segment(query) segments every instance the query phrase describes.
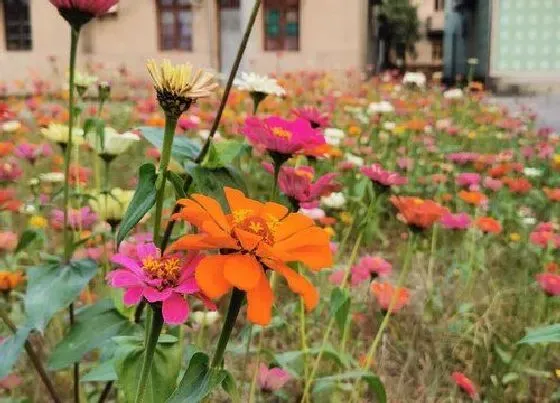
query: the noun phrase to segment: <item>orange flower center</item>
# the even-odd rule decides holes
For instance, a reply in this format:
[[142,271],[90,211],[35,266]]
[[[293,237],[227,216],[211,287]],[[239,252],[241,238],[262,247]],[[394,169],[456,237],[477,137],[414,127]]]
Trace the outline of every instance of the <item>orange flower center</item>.
[[172,257],[159,259],[151,257],[146,257],[142,262],[144,272],[153,279],[159,279],[163,280],[162,287],[176,285],[180,278],[181,272],[181,264],[180,259]]
[[288,140],[292,137],[292,133],[282,128],[278,127],[274,127],[273,129],[272,127],[272,134],[276,136],[277,137],[283,138]]
[[247,218],[238,224],[237,228],[253,233],[261,237],[264,242],[270,245],[274,244],[274,232],[267,221],[264,218],[252,216]]

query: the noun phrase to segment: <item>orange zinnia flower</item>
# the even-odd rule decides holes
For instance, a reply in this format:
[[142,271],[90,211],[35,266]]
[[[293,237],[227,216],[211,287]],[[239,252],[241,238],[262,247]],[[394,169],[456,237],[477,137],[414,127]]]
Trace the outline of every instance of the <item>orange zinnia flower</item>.
[[13,143],[9,142],[0,142],[0,157],[5,157],[11,154],[15,147]]
[[448,211],[446,208],[431,200],[425,200],[414,197],[400,196],[391,196],[390,201],[398,210],[403,220],[410,226],[419,229],[426,229],[430,227],[443,216],[442,215]]
[[502,231],[502,227],[499,221],[496,220],[490,217],[479,217],[475,222],[476,226],[482,231],[488,233],[493,233],[497,234],[501,232]]
[[471,204],[477,206],[487,201],[487,196],[480,192],[474,191],[466,191],[464,190],[459,192],[459,198],[465,202],[469,204]]
[[286,207],[275,203],[263,203],[247,198],[241,191],[226,187],[224,190],[231,213],[226,215],[217,201],[202,194],[193,194],[190,199],[183,199],[178,202],[184,208],[172,218],[185,220],[199,229],[200,233],[183,236],[171,246],[172,250],[201,250],[216,249],[221,251],[221,255],[206,256],[197,267],[195,275],[198,284],[203,292],[211,298],[219,298],[235,287],[246,292],[248,307],[247,315],[251,322],[262,325],[268,324],[271,319],[271,312],[274,296],[265,273],[267,269],[272,269],[285,278],[289,287],[303,298],[306,307],[309,311],[315,307],[319,299],[317,291],[309,281],[286,265],[286,263],[300,261],[315,271],[332,265],[332,255],[329,244],[329,236],[325,231],[314,225],[313,220],[299,213],[289,213]]
[[560,188],[555,188],[551,189],[546,187],[542,189],[550,201],[560,201]]
[[0,271],[0,292],[9,292],[15,288],[24,281],[24,277],[21,272]]
[[393,287],[391,284],[387,283],[372,282],[370,288],[371,292],[375,297],[382,310],[387,312],[391,303],[392,299],[396,292],[396,300],[391,310],[391,313],[395,313],[408,304],[410,297],[410,293],[407,288],[399,287]]

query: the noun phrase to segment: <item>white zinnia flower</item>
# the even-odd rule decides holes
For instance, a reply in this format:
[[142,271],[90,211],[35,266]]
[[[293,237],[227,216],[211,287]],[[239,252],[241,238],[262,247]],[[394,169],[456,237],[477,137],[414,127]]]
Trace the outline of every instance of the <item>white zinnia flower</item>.
[[87,88],[98,81],[98,78],[89,74],[85,72],[81,72],[76,70],[75,73],[74,81],[76,86],[80,87]]
[[389,121],[383,123],[383,128],[386,130],[393,131],[396,127],[396,123]]
[[318,220],[322,219],[326,217],[326,213],[322,209],[318,208],[307,209],[301,208],[299,212],[309,218],[314,220]]
[[344,137],[344,133],[343,130],[336,128],[325,128],[323,133],[327,144],[333,146],[339,146],[341,142],[341,141]]
[[463,97],[463,92],[462,90],[458,88],[453,88],[455,89],[450,89],[443,92],[443,97],[447,99],[459,99]]
[[4,122],[0,127],[2,132],[11,133],[16,131],[20,129],[21,128],[21,124],[19,121],[15,120],[11,120],[11,121]]
[[426,77],[424,73],[420,72],[406,72],[403,78],[403,84],[413,84],[420,88],[424,88],[426,84]]
[[52,172],[48,173],[40,174],[39,177],[40,181],[46,183],[62,183],[64,180],[64,174],[61,172]]
[[542,175],[544,173],[540,169],[532,167],[525,167],[523,172],[524,172],[525,175],[529,177],[538,177]]
[[254,92],[273,95],[280,96],[284,96],[286,93],[285,89],[278,84],[277,80],[266,76],[261,76],[256,74],[252,72],[250,73],[242,72],[241,77],[235,79],[234,83],[239,89],[243,91]]
[[335,209],[340,209],[344,206],[346,201],[343,193],[341,192],[334,192],[329,195],[330,196],[325,196],[321,198],[321,203],[330,208]]
[[364,159],[362,158],[349,153],[348,152],[345,156],[346,161],[357,167],[362,167],[364,164]]
[[95,133],[91,133],[88,137],[89,144],[95,149],[98,154],[103,155],[117,156],[125,152],[131,145],[140,141],[139,136],[131,132],[126,132],[120,135],[114,128],[106,127],[105,130],[104,143],[102,148],[101,139]]
[[[41,134],[48,139],[54,142],[61,144],[67,144],[69,140],[69,127],[61,124],[52,123],[46,128],[41,129]],[[82,144],[84,140],[83,137],[83,130],[79,128],[73,128],[72,132],[73,136],[73,144],[78,145]]]
[[216,311],[203,312],[201,311],[191,312],[190,319],[191,317],[192,321],[199,325],[211,325],[218,321],[220,317],[220,313]]
[[371,102],[368,108],[368,111],[370,114],[375,113],[390,113],[394,111],[394,107],[393,106],[390,102],[386,101],[382,101],[378,102]]

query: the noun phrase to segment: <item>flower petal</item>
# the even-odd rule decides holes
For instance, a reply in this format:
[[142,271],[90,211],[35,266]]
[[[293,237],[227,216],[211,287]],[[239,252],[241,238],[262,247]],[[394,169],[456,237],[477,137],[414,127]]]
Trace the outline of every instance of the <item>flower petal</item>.
[[191,278],[187,278],[176,287],[175,286],[174,290],[176,293],[185,294],[192,294],[196,293],[200,291],[200,288],[194,277]]
[[232,213],[238,210],[246,210],[244,209],[252,210],[255,214],[260,211],[262,207],[262,203],[248,198],[239,190],[227,187],[224,187],[224,192]]
[[139,243],[136,248],[136,251],[138,256],[140,260],[143,260],[148,257],[159,257],[160,254],[158,249],[157,248],[152,242],[147,242],[149,243]]
[[207,196],[200,194],[194,194],[190,197],[201,206],[210,216],[213,220],[221,229],[223,231],[229,232],[229,224],[227,219],[219,203],[215,200]]
[[203,259],[196,268],[195,275],[196,281],[203,292],[210,298],[219,298],[231,290],[231,284],[227,282],[224,276],[224,266],[228,258],[229,257],[220,255],[218,256],[208,256]]
[[306,309],[309,311],[315,308],[319,301],[319,295],[316,289],[309,280],[297,273],[289,267],[281,263],[276,262],[271,264],[270,267],[272,268],[285,278],[290,289],[295,293],[299,295],[303,298]]
[[162,311],[165,324],[174,325],[179,325],[185,322],[188,316],[190,309],[187,301],[180,294],[174,293],[169,297],[165,300],[162,305]]
[[143,296],[143,288],[141,287],[130,287],[132,288],[128,288],[124,294],[124,298],[123,298],[125,305],[130,306],[138,304],[141,300]]
[[144,290],[144,296],[150,303],[155,302],[163,301],[170,297],[171,293],[172,295],[172,290],[168,288],[164,289],[160,291],[155,288],[151,287],[146,287]]
[[255,288],[258,284],[263,271],[262,267],[254,257],[247,255],[229,255],[224,266],[224,276],[229,283],[236,287],[246,291]]
[[137,261],[123,254],[116,254],[111,258],[111,262],[112,262],[133,272],[138,276],[141,277],[143,276],[143,271]]
[[268,278],[261,272],[258,286],[246,292],[247,298],[247,317],[250,322],[264,326],[270,323],[272,306],[274,301],[274,295],[268,281]]
[[275,236],[275,240],[278,242],[286,239],[298,232],[313,226],[314,224],[313,220],[299,213],[291,213],[283,220],[279,224],[276,231]]
[[332,265],[332,254],[330,247],[328,234],[320,228],[316,227],[312,227],[292,234],[290,237],[276,243],[273,248],[274,253],[282,256],[283,261],[300,261],[313,269],[321,269]]
[[136,274],[126,269],[118,269],[112,271],[108,273],[107,278],[108,282],[111,287],[122,288],[127,288],[137,286],[139,286],[143,284]]

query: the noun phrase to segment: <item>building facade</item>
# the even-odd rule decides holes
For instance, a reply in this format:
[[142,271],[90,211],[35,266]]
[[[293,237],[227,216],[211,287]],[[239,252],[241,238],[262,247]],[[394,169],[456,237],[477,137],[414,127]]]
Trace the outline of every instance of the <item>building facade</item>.
[[[116,69],[123,65],[134,74],[145,74],[145,60],[149,58],[168,58],[176,62],[189,61],[196,65],[226,72],[232,65],[243,31],[251,12],[254,0],[120,0],[115,10],[85,26],[81,35],[79,51],[81,64],[102,62],[106,69]],[[264,0],[241,67],[241,69],[264,73],[309,70],[331,70],[362,69],[366,63],[367,47],[367,0]],[[50,73],[53,59],[59,61],[61,70],[65,66],[68,50],[69,28],[48,0],[2,0],[0,7],[0,82],[28,78],[30,74],[41,77]]]
[[441,71],[443,64],[443,43],[444,21],[445,14],[444,9],[446,0],[412,0],[411,3],[417,7],[417,13],[420,25],[420,39],[416,45],[416,54],[413,55],[411,65],[418,68],[435,71]]

